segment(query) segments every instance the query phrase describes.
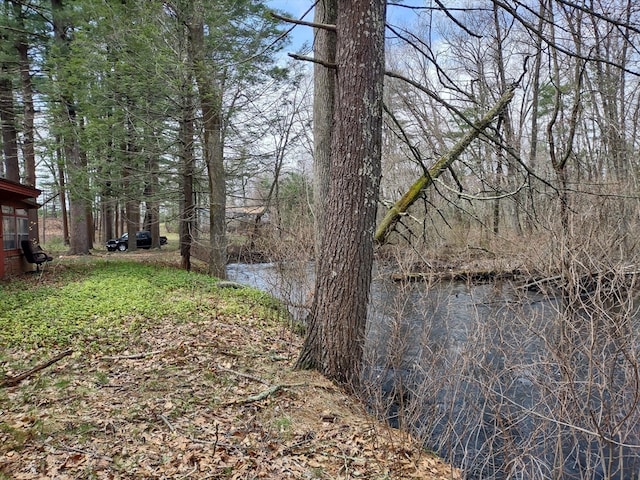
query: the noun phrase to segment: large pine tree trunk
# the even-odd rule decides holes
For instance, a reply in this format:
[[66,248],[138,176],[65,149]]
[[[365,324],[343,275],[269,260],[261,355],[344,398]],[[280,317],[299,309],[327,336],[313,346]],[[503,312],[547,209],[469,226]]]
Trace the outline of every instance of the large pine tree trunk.
[[215,73],[208,70],[205,65],[204,25],[202,19],[202,5],[198,2],[194,2],[194,14],[193,23],[189,24],[191,47],[191,53],[196,83],[198,87],[200,106],[203,118],[203,128],[204,144],[203,153],[208,173],[209,197],[209,225],[210,229],[209,260],[208,274],[220,278],[226,278],[226,263],[227,259],[226,244],[226,177],[224,168],[222,118],[222,88],[219,79],[215,79]]
[[[322,229],[318,227],[324,223],[324,201],[326,200],[329,187],[329,174],[335,98],[336,76],[337,71],[317,62],[314,67],[313,135],[314,139],[314,215],[316,224],[315,233],[315,244],[316,258],[321,250],[321,240]],[[315,29],[314,57],[320,59],[328,64],[335,64],[336,44],[336,33],[323,29]],[[321,0],[316,4],[314,22],[320,24],[335,25],[337,15],[337,0]]]
[[362,360],[374,247],[373,239],[381,169],[381,139],[384,60],[384,26],[386,2],[382,0],[338,1],[337,36],[337,78],[335,128],[331,146],[331,167],[320,256],[311,321],[320,322],[321,326],[312,341],[306,343],[301,359],[310,351],[321,353],[312,363],[327,377],[354,389],[359,383]]
[[[23,98],[23,140],[22,149],[23,153],[25,178],[24,183],[30,186],[36,186],[36,170],[34,140],[35,138],[35,110],[33,98],[33,84],[31,78],[28,38],[25,33],[20,33],[17,38],[15,43],[15,47],[18,53],[22,96]],[[29,209],[29,232],[30,238],[39,242],[39,221],[37,209]],[[19,2],[12,1],[15,17],[21,30],[26,31],[22,6]]]
[[[331,152],[331,141],[333,133],[333,119],[335,108],[336,71],[327,67],[327,64],[335,64],[336,58],[336,33],[323,29],[315,29],[314,57],[323,61],[325,64],[314,63],[314,100],[313,104],[314,168],[314,180],[313,203],[315,242],[316,278],[320,276],[319,268],[320,264],[319,260],[322,249],[322,239],[325,213],[325,201],[328,195]],[[301,368],[318,368],[320,359],[320,345],[319,338],[321,325],[312,315],[307,320],[307,334],[302,354],[298,360],[297,366]],[[320,0],[315,7],[314,22],[320,24],[335,25],[337,17],[337,0]]]
[[[62,90],[60,101],[63,106],[62,113],[59,120],[62,131],[63,152],[67,167],[69,191],[69,203],[70,223],[69,228],[70,254],[88,254],[92,245],[88,227],[88,221],[89,187],[86,172],[86,165],[79,146],[78,137],[81,126],[78,120],[75,103],[73,95],[63,83],[65,79],[60,79]],[[54,36],[56,43],[61,49],[70,42],[66,32],[68,28],[63,12],[63,0],[51,0]],[[65,61],[62,55],[59,60]]]
[[16,182],[20,182],[18,155],[18,150],[16,120],[12,83],[9,76],[8,65],[3,62],[0,65],[0,121],[2,136],[2,144],[4,159],[5,174],[7,179]]
[[210,201],[209,211],[210,241],[210,257],[208,273],[213,276],[222,279],[226,278],[226,264],[227,260],[226,243],[226,193],[225,174],[223,162],[223,156],[221,124],[221,113],[219,109],[212,111],[209,106],[203,106],[205,145]]

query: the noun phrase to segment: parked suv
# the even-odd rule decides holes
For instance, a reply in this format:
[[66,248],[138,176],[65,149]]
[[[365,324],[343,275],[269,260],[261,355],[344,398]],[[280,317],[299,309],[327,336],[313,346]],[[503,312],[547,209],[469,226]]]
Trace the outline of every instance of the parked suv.
[[[126,251],[128,248],[128,233],[124,233],[120,238],[109,240],[106,244],[107,251]],[[152,237],[150,231],[138,231],[136,234],[136,242],[137,248],[148,249],[152,247]],[[167,244],[167,236],[160,236],[160,245],[164,245]]]

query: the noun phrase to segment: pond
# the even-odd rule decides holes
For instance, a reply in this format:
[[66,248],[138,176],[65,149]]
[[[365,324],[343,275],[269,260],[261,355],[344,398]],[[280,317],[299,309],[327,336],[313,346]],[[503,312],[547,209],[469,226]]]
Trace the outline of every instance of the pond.
[[[466,478],[489,479],[640,479],[640,386],[636,303],[609,294],[587,301],[578,295],[570,308],[556,297],[526,290],[510,283],[418,282],[393,282],[384,267],[377,268],[372,285],[366,348],[365,391],[372,410],[384,412],[390,424],[410,429],[427,447],[463,470]],[[235,264],[228,267],[228,278],[266,290],[292,304],[292,315],[302,320],[313,284],[313,265]]]

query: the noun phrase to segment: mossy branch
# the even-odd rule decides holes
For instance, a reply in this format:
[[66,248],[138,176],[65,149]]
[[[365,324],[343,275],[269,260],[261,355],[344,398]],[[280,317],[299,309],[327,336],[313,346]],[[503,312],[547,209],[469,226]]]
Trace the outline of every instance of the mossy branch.
[[515,88],[510,88],[500,98],[494,106],[480,120],[473,124],[471,129],[444,155],[429,169],[427,173],[419,178],[409,189],[388,211],[380,223],[375,233],[375,242],[383,245],[400,218],[420,197],[423,191],[431,185],[434,179],[439,177],[464,151],[470,144],[501,112],[508,104],[514,96]]

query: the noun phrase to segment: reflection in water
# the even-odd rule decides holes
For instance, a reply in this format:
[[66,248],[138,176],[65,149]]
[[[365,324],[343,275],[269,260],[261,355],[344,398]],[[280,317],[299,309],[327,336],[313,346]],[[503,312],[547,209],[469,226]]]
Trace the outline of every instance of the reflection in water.
[[[637,357],[638,329],[631,326],[636,316],[631,306],[613,312],[600,306],[567,314],[555,298],[520,290],[507,283],[488,284],[438,283],[394,283],[383,270],[374,276],[367,335],[365,382],[373,407],[387,412],[390,422],[410,429],[424,440],[425,445],[464,470],[467,478],[580,479],[640,479],[640,413],[638,407],[640,392]],[[293,315],[302,320],[313,283],[313,265],[229,265],[228,278],[263,289],[294,305]]]

